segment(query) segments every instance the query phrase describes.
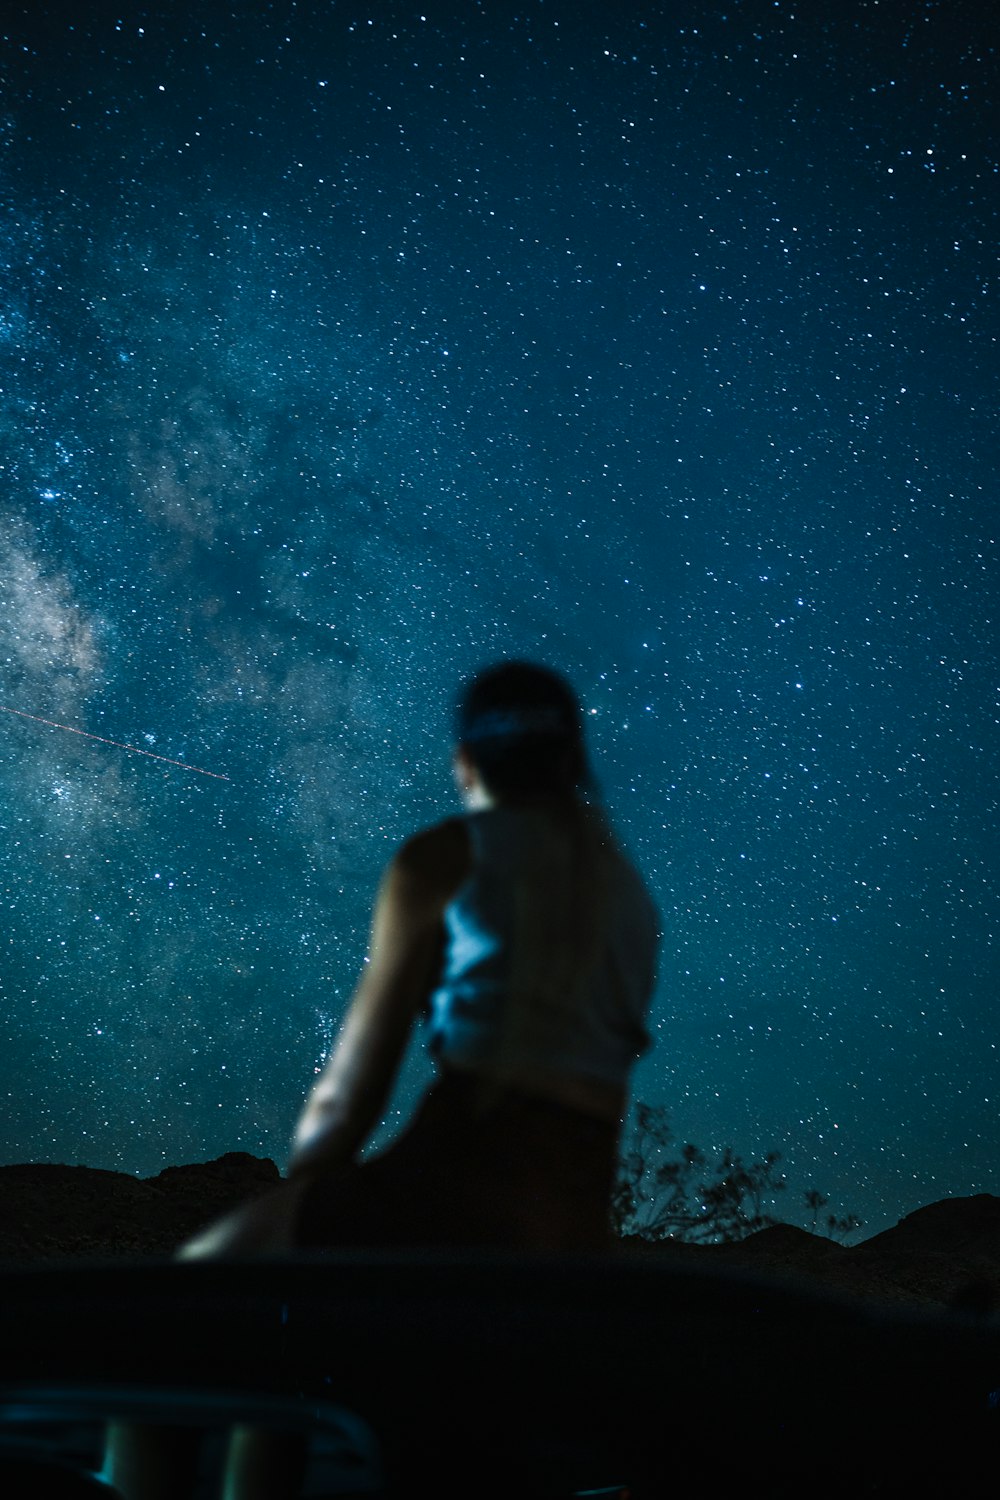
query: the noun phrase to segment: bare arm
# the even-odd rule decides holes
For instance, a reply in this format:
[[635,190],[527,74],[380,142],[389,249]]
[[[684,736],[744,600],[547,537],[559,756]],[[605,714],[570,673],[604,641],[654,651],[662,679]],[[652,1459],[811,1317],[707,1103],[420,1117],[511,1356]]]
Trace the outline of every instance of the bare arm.
[[290,1170],[294,1177],[304,1171],[340,1165],[352,1159],[381,1117],[405,1050],[414,1018],[436,976],[441,950],[441,921],[444,908],[466,873],[468,862],[467,833],[457,819],[419,835],[401,848],[384,875],[375,904],[369,960],[356,988],[334,1050],[310,1094],[295,1131]]

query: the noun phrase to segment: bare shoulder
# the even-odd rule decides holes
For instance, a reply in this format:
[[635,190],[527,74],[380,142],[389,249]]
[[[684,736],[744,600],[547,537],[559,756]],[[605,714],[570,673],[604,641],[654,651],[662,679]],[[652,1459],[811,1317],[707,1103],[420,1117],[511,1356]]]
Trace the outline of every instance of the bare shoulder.
[[446,903],[467,877],[472,862],[468,830],[464,819],[455,817],[419,832],[406,841],[397,852],[390,866],[389,874],[411,892],[422,891],[429,900]]

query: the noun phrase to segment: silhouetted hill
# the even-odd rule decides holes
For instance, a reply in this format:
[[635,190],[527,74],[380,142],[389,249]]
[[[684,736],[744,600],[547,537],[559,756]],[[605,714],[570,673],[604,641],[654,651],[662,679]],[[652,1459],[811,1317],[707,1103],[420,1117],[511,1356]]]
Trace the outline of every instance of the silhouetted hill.
[[[0,1167],[0,1265],[7,1267],[62,1263],[74,1260],[129,1260],[169,1256],[187,1238],[217,1216],[280,1182],[275,1163],[235,1151],[208,1163],[168,1168],[148,1180],[96,1169],[43,1164]],[[668,1241],[653,1245],[627,1241],[629,1252],[688,1265],[728,1265],[758,1274],[822,1284],[857,1297],[899,1303],[946,1304],[984,1313],[1000,1306],[1000,1198],[984,1195],[945,1199],[907,1215],[894,1227],[850,1248],[790,1225],[775,1225],[735,1245],[691,1246]]]
[[949,1198],[912,1212],[894,1227],[852,1247],[783,1223],[763,1230],[736,1244],[701,1247],[662,1242],[652,1245],[630,1242],[636,1253],[714,1265],[730,1264],[748,1271],[821,1284],[853,1296],[884,1302],[950,1305],[984,1313],[1000,1307],[1000,1198],[984,1194],[966,1198]]
[[0,1167],[0,1262],[4,1267],[55,1263],[78,1258],[96,1259],[168,1256],[189,1236],[216,1217],[281,1181],[274,1162],[234,1151],[208,1163],[166,1168],[154,1178],[140,1179],[121,1173],[78,1166],[35,1164]]

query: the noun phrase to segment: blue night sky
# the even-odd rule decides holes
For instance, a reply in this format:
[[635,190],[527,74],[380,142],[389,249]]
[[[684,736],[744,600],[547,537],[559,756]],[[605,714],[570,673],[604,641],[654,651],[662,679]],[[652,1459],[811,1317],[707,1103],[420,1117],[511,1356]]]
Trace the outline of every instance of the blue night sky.
[[[284,1160],[291,1123],[352,991],[379,869],[405,834],[455,810],[448,764],[449,702],[462,675],[505,654],[539,658],[569,673],[588,709],[593,757],[608,806],[665,916],[654,1050],[636,1071],[635,1096],[668,1106],[678,1137],[751,1155],[778,1148],[791,1185],[779,1208],[808,1223],[800,1195],[815,1185],[873,1230],[946,1193],[998,1192],[997,841],[996,249],[999,196],[995,30],[983,6],[959,0],[732,0],[732,4],[456,3],[40,4],[4,8],[0,164],[0,880],[6,913],[0,1038],[1,1160],[62,1160],[144,1173],[238,1148]],[[404,1118],[429,1073],[415,1045],[392,1114]]]

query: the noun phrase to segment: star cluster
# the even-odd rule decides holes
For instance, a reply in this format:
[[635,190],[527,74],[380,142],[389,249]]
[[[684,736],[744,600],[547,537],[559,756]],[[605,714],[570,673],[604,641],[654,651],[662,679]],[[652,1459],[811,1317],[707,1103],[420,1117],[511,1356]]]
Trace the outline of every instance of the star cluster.
[[[567,671],[583,696],[605,799],[663,910],[665,937],[653,1051],[636,1076],[637,1096],[669,1105],[678,1136],[752,1155],[780,1148],[793,1187],[817,1186],[874,1228],[945,1193],[996,1191],[997,547],[995,538],[997,60],[982,8],[956,0],[609,7],[594,3],[289,4],[9,9],[4,27],[0,231],[0,709],[2,799],[4,1160],[58,1159],[141,1172],[239,1147],[283,1158],[294,1111],[335,1030],[361,961],[377,872],[402,836],[453,809],[448,760],[449,701],[462,674],[503,654],[529,655]],[[396,1105],[404,1116],[427,1070],[414,1054]]]

